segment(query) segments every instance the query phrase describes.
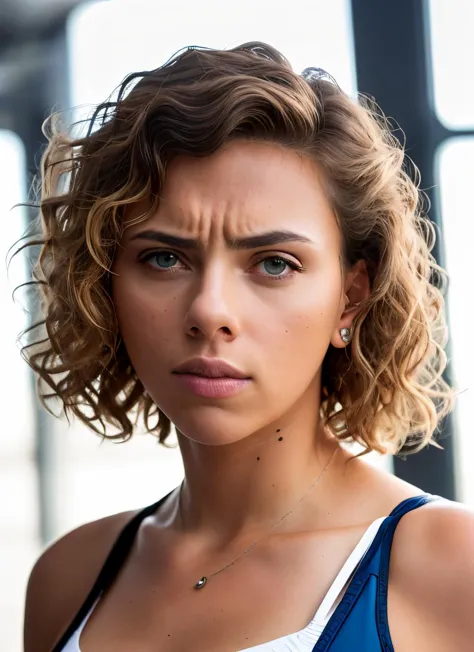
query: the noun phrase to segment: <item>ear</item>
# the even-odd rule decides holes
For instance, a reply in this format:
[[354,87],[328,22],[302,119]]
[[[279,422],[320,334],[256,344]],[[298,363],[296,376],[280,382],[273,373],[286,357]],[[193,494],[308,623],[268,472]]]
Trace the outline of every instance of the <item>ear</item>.
[[341,330],[346,328],[351,334],[353,321],[360,309],[358,304],[368,298],[371,294],[370,285],[370,281],[365,260],[359,260],[346,275],[344,285],[344,290],[341,297],[339,317],[335,330],[331,339],[331,344],[337,348],[343,348],[347,346],[347,342],[342,339]]

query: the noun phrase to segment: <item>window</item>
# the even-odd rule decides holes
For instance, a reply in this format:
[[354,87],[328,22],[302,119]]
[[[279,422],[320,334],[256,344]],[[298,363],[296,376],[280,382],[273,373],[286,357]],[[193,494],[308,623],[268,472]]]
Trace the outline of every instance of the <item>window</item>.
[[455,129],[466,128],[474,128],[474,77],[473,73],[474,51],[474,41],[472,37],[472,31],[474,23],[474,3],[464,0],[430,0],[429,6],[431,29],[432,61],[435,107],[440,120],[449,128]]
[[457,468],[456,476],[460,500],[474,506],[474,483],[472,475],[472,461],[474,457],[474,442],[472,434],[472,383],[474,364],[474,352],[471,344],[474,318],[471,260],[474,237],[474,221],[472,205],[472,181],[474,174],[474,138],[451,138],[440,150],[437,163],[440,186],[441,205],[443,220],[442,228],[446,260],[445,264],[450,277],[448,296],[451,358],[455,386],[462,392],[458,397],[454,417]]
[[16,344],[17,335],[26,325],[26,316],[19,304],[26,306],[25,298],[20,291],[16,305],[11,301],[14,288],[26,280],[26,268],[24,259],[20,254],[11,263],[8,276],[5,266],[9,248],[23,235],[26,226],[24,209],[11,207],[24,200],[25,189],[23,144],[14,133],[0,129],[0,215],[2,219],[2,235],[0,247],[0,260],[4,267],[0,279],[0,304],[2,316],[0,323],[0,357],[2,361],[2,375],[0,398],[0,410],[2,417],[2,433],[0,439],[0,494],[4,496],[0,526],[0,601],[2,646],[11,650],[21,650],[22,611],[27,578],[39,549],[37,522],[36,470],[34,460],[34,421],[30,374]]
[[356,87],[352,47],[352,27],[348,0],[295,0],[290,7],[295,20],[289,21],[278,5],[271,1],[241,0],[238,4],[206,0],[196,3],[183,0],[172,3],[158,3],[153,0],[135,0],[132,12],[128,1],[118,0],[114,2],[98,2],[81,7],[72,14],[69,22],[72,104],[99,103],[130,72],[155,68],[162,64],[179,49],[187,45],[201,45],[211,47],[230,47],[251,40],[267,41],[282,51],[289,59],[297,72],[310,65],[325,68],[347,92],[355,93]]
[[[445,251],[445,264],[450,277],[448,301],[452,373],[454,382],[460,393],[454,415],[454,438],[456,457],[456,479],[459,499],[474,506],[474,483],[469,465],[474,449],[472,442],[472,420],[467,402],[472,399],[472,370],[474,366],[474,356],[469,343],[474,315],[474,311],[471,298],[473,294],[469,278],[469,264],[474,235],[471,192],[472,180],[474,176],[474,79],[472,73],[472,63],[474,59],[474,46],[472,38],[472,27],[474,23],[474,4],[460,0],[430,0],[429,5],[435,111],[443,125],[454,131],[454,136],[445,142],[438,152],[436,163],[441,204],[443,244]],[[455,130],[473,130],[473,137],[455,137]]]

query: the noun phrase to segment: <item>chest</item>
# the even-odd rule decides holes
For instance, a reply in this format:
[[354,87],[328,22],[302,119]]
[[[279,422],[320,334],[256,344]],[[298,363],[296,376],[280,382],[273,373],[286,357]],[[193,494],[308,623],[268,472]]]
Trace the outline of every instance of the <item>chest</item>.
[[[80,652],[181,652],[190,648],[195,652],[239,652],[273,641],[305,629],[312,620],[337,575],[359,540],[361,532],[355,530],[351,532],[326,534],[322,537],[306,536],[274,538],[272,544],[257,548],[225,571],[213,576],[214,569],[222,567],[222,563],[213,567],[212,559],[203,564],[191,558],[173,559],[163,555],[152,564],[149,557],[138,554],[132,555],[93,612],[80,637]],[[396,652],[442,652],[437,639],[435,625],[430,629],[420,622],[413,607],[400,590],[390,567],[386,607],[390,633]],[[204,589],[196,590],[193,584],[204,575],[210,576]],[[376,619],[375,608],[366,616],[372,620]]]
[[[361,532],[355,530],[342,536],[336,532],[321,537],[305,536],[276,538],[268,545],[257,548],[226,570],[214,576],[211,560],[204,566],[182,558],[179,564],[159,562],[155,568],[137,555],[128,562],[107,593],[99,602],[85,627],[80,640],[81,652],[127,652],[132,649],[136,652],[178,652],[192,647],[193,652],[237,652],[291,634],[305,628],[312,619],[337,574],[360,538]],[[204,589],[196,590],[193,584],[204,575],[210,576]]]

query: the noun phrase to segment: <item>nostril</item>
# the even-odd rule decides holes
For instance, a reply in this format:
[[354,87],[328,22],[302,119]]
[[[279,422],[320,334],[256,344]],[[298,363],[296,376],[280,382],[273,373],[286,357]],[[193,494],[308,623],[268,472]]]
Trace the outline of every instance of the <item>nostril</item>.
[[202,337],[211,339],[215,337],[222,337],[226,340],[231,339],[235,336],[234,331],[231,327],[225,326],[221,326],[217,328],[213,328],[210,326],[207,328],[198,325],[194,325],[188,327],[186,332],[189,337],[194,338],[198,338]]

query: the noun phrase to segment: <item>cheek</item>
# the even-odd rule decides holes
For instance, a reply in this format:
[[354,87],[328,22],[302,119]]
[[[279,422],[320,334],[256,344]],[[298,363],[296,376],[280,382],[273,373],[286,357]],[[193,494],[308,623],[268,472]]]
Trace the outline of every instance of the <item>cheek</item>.
[[302,283],[295,290],[282,294],[281,301],[268,306],[268,312],[264,319],[265,327],[260,333],[263,350],[272,348],[272,359],[278,359],[281,364],[285,364],[285,369],[289,370],[296,367],[307,367],[314,372],[320,365],[330,342],[338,317],[339,301],[338,276],[331,283],[329,273],[324,283],[314,280],[310,283]]
[[175,332],[178,325],[177,306],[176,298],[172,295],[165,300],[158,300],[156,296],[151,296],[144,285],[121,277],[114,280],[112,287],[113,299],[116,311],[120,331],[132,362],[138,374],[141,375],[141,369],[152,364],[159,373],[159,363],[169,349],[171,342],[171,335]]
[[298,284],[279,295],[278,300],[270,301],[259,309],[257,305],[244,330],[248,335],[248,340],[254,351],[255,370],[258,381],[258,391],[257,402],[262,415],[271,416],[275,419],[288,410],[305,396],[313,405],[321,367],[337,324],[339,305],[339,277],[336,270],[332,283],[329,273],[325,278],[325,284],[313,277],[311,283]]

